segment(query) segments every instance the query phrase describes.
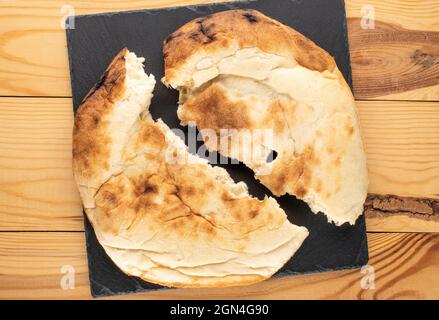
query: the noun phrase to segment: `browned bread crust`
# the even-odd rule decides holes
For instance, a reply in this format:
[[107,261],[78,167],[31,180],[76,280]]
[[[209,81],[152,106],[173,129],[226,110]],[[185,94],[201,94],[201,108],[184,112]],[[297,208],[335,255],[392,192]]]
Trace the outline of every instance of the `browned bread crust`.
[[163,50],[165,61],[165,83],[170,81],[181,66],[186,63],[188,58],[202,48],[207,54],[220,48],[229,46],[232,41],[238,41],[240,48],[256,47],[267,53],[271,53],[293,58],[301,65],[309,69],[321,72],[325,70],[334,71],[336,64],[333,58],[324,50],[319,47],[312,41],[293,29],[255,10],[248,9],[246,10],[233,10],[221,12],[196,19],[186,24],[170,35],[164,42]]
[[96,85],[94,86],[83,100],[75,116],[73,132],[73,169],[80,181],[87,180],[93,180],[100,175],[109,170],[109,158],[111,139],[106,133],[106,125],[102,123],[107,116],[111,114],[115,103],[125,92],[125,79],[126,75],[125,60],[125,56],[128,50],[125,47],[113,60]]

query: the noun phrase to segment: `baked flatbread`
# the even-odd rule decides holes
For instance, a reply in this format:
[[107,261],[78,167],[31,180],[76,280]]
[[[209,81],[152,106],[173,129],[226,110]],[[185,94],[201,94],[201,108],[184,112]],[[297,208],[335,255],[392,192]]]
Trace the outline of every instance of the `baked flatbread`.
[[98,240],[114,263],[126,274],[140,277],[146,281],[170,287],[218,287],[251,284],[268,278],[281,268],[294,254],[308,235],[307,228],[292,225],[273,198],[255,199],[250,196],[244,183],[235,183],[224,169],[211,167],[206,161],[189,153],[183,141],[161,121],[154,122],[148,110],[155,82],[153,75],[147,76],[143,70],[143,59],[125,49],[115,58],[102,78],[83,101],[76,115],[73,136],[73,164],[74,174],[87,216],[94,228]]
[[[178,115],[183,125],[195,124],[203,135],[207,148],[211,151],[218,151],[225,156],[241,161],[254,171],[257,178],[277,196],[291,194],[307,202],[315,213],[322,212],[335,224],[354,223],[362,213],[368,185],[366,163],[353,96],[333,58],[325,51],[296,31],[254,10],[231,10],[196,19],[183,26],[172,34],[164,42],[165,71],[164,84],[180,91]],[[254,138],[249,139],[249,132],[258,131],[271,132],[273,138]],[[274,161],[270,161],[269,154],[278,154]]]

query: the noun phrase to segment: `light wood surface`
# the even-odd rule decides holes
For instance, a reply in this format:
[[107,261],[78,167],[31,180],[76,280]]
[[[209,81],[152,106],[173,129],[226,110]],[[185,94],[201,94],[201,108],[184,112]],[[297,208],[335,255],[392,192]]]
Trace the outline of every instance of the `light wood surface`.
[[368,164],[370,183],[369,192],[379,194],[393,194],[401,196],[408,196],[432,198],[439,198],[439,104],[432,102],[400,102],[384,101],[376,102],[358,101],[357,105],[363,139],[365,146]]
[[435,0],[358,0],[345,0],[347,16],[353,18],[359,18],[364,17],[366,11],[367,11],[372,7],[375,12],[375,16],[377,20],[405,27],[412,30],[439,31],[439,21],[437,18],[439,14],[439,2]]
[[[360,285],[364,275],[358,270],[300,276],[268,281],[252,287],[211,290],[175,290],[121,297],[144,299],[357,299],[439,299],[439,221],[437,203],[439,192],[439,0],[346,0],[346,6],[355,92],[369,166],[371,195],[366,208],[371,264],[375,269],[375,290],[363,290]],[[0,299],[90,298],[81,208],[71,172],[71,132],[73,120],[65,32],[60,26],[66,4],[73,6],[75,14],[117,11],[212,2],[216,0],[143,0],[129,1],[77,0],[23,0],[0,2]],[[61,290],[62,266],[73,266],[76,272],[76,289]],[[375,29],[365,31],[361,26],[365,12],[373,8],[375,15]],[[387,193],[398,197],[384,197]]]
[[[354,91],[357,98],[365,99],[435,101],[439,101],[439,80],[437,76],[439,65],[439,2],[435,0],[345,0],[348,19],[348,27],[354,85]],[[361,20],[372,16],[375,18],[375,29],[361,29]]]
[[437,233],[439,229],[439,219],[425,219],[425,218],[402,213],[387,215],[379,216],[375,216],[366,214],[367,220],[367,230],[375,232],[404,232],[425,233],[429,232],[433,233]]
[[60,231],[83,230],[83,226],[79,196],[73,181],[71,166],[71,138],[73,122],[71,99],[41,98],[8,98],[2,97],[0,103],[0,231],[9,230],[56,230]]
[[[370,266],[374,267],[375,279],[375,289],[362,289],[367,282],[360,270],[354,270],[290,277],[266,282],[248,287],[221,289],[197,290],[170,290],[129,296],[124,298],[137,299],[290,299],[388,299],[392,298],[405,299],[420,299],[437,298],[439,291],[439,234],[396,234],[386,233],[384,234],[369,234]],[[48,299],[71,298],[86,299],[90,298],[87,270],[84,237],[83,233],[17,233],[13,232],[0,234],[0,299],[27,298],[41,298]],[[75,290],[65,290],[61,289],[61,280],[64,275],[61,271],[62,266],[72,266],[75,271]],[[371,268],[366,275],[371,275]]]
[[356,97],[363,99],[387,99],[410,100],[414,98],[419,100],[423,99],[439,100],[439,80],[437,76],[439,72],[439,31],[411,30],[401,26],[376,20],[374,30],[363,29],[360,18],[350,18],[349,23],[349,40],[351,56],[354,91]]
[[[438,72],[439,50],[439,3],[434,0],[393,0],[389,1],[373,0],[347,0],[346,4],[352,61],[355,94],[358,99],[439,100],[439,79],[434,76]],[[62,9],[66,2],[59,0],[42,1],[30,0],[0,2],[0,96],[71,96],[65,35],[65,31],[59,25],[66,12]],[[74,11],[70,13],[79,14],[151,8],[188,4],[214,2],[196,0],[172,1],[168,0],[118,1],[84,1],[75,0],[67,2]],[[361,19],[370,6],[375,9],[376,30],[362,30]],[[423,81],[412,81],[415,76]],[[424,75],[418,77],[419,72]]]

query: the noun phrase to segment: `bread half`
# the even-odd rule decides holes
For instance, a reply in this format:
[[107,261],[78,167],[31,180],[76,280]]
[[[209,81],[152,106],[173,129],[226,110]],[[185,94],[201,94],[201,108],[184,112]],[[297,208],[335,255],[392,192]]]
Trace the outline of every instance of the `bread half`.
[[[366,162],[353,95],[332,57],[325,51],[298,32],[254,10],[229,10],[193,20],[176,31],[164,42],[165,71],[164,84],[180,91],[178,115],[183,125],[195,124],[203,135],[207,148],[243,162],[255,172],[257,178],[277,196],[289,194],[306,201],[315,213],[324,212],[329,221],[339,225],[346,223],[353,224],[362,213],[368,185]],[[272,139],[248,140],[248,133],[257,130],[272,132]],[[278,155],[272,162],[268,155],[273,153]]]
[[148,109],[155,83],[154,76],[146,75],[143,69],[144,59],[125,49],[117,55],[100,81],[89,93],[77,111],[73,135],[73,164],[74,174],[87,216],[93,226],[98,240],[114,263],[126,274],[139,277],[146,281],[170,287],[220,287],[250,284],[269,278],[291,258],[308,235],[308,229],[291,224],[283,211],[273,198],[256,199],[249,196],[245,183],[235,183],[224,169],[212,167],[204,160],[188,153],[186,146],[161,120],[153,121]]

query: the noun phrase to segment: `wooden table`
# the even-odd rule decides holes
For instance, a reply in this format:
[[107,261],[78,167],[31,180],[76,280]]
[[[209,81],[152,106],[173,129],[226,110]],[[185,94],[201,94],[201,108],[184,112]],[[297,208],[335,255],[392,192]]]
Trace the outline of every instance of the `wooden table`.
[[[366,208],[370,257],[372,269],[308,275],[270,281],[246,288],[203,290],[176,290],[132,296],[128,298],[161,299],[179,298],[312,299],[373,299],[439,298],[439,0],[346,0],[355,91],[370,171],[370,196]],[[208,1],[190,0],[122,1],[69,0],[70,7],[62,7],[66,2],[58,0],[30,0],[4,1],[0,2],[0,263],[0,298],[90,298],[81,208],[71,171],[71,151],[72,107],[65,34],[59,23],[69,8],[80,14],[178,5]],[[63,266],[72,266],[75,272],[74,289],[62,289]],[[363,29],[364,22],[371,9],[376,13],[375,29]],[[375,289],[364,284],[375,278]]]

